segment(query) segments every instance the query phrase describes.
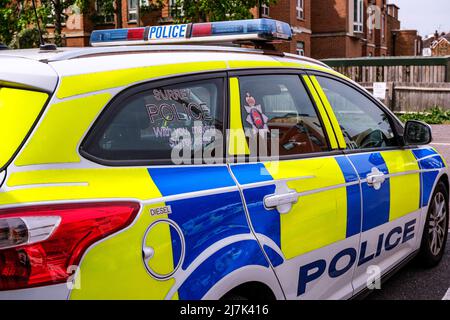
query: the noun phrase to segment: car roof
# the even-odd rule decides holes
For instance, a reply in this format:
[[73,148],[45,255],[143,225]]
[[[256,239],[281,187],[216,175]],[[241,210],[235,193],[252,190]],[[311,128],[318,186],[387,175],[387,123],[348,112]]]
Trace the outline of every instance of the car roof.
[[258,68],[269,65],[273,67],[286,63],[295,68],[317,69],[334,73],[332,69],[320,61],[305,57],[284,53],[232,46],[190,45],[136,45],[130,46],[88,47],[80,48],[70,47],[60,48],[56,50],[48,51],[37,49],[9,50],[0,51],[0,65],[8,65],[9,73],[0,71],[0,83],[13,76],[16,69],[12,64],[19,64],[26,62],[27,67],[23,69],[22,74],[14,78],[16,83],[28,83],[26,72],[36,80],[29,84],[36,87],[40,76],[36,71],[42,69],[44,65],[57,76],[49,84],[41,88],[50,91],[54,87],[58,77],[62,77],[100,72],[153,66],[185,63],[216,62],[225,62],[227,69],[231,69],[230,62],[239,62],[245,69],[246,61],[252,62],[247,65]]
[[[0,52],[0,57],[7,56],[25,58],[46,63],[51,63],[76,59],[83,58],[104,57],[116,55],[122,56],[122,62],[126,59],[125,55],[141,53],[152,53],[183,52],[187,54],[195,52],[197,53],[206,52],[215,59],[226,54],[244,54],[256,56],[265,56],[275,58],[283,57],[290,59],[298,60],[309,65],[315,65],[327,68],[329,67],[321,62],[310,58],[298,56],[292,54],[248,48],[243,48],[235,46],[190,45],[138,45],[136,46],[121,46],[99,47],[85,47],[81,48],[73,47],[66,47],[55,50],[26,49],[16,50],[6,50]],[[158,59],[163,65],[165,60]],[[179,63],[183,63],[182,59]]]

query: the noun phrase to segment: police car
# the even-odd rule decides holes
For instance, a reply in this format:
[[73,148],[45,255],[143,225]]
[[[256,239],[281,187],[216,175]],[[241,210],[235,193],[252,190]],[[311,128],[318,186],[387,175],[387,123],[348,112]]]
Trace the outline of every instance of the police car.
[[444,159],[429,144],[432,140],[430,126],[412,120],[404,126],[389,110],[358,85],[314,59],[245,46],[209,45],[222,42],[255,43],[259,47],[292,39],[290,26],[271,19],[93,31],[90,48],[75,49],[4,51],[0,56],[0,299],[347,299],[362,294],[416,255],[428,268],[437,265],[443,256],[447,236],[449,185],[448,170]]

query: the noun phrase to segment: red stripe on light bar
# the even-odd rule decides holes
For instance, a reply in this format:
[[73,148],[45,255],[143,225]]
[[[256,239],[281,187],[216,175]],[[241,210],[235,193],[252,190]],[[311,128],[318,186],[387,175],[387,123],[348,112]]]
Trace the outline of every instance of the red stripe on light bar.
[[210,23],[200,23],[198,24],[194,24],[193,26],[192,33],[192,37],[197,37],[208,36],[212,35],[212,24]]
[[133,28],[135,29],[130,29],[128,30],[127,39],[130,40],[144,40],[144,36],[145,28]]

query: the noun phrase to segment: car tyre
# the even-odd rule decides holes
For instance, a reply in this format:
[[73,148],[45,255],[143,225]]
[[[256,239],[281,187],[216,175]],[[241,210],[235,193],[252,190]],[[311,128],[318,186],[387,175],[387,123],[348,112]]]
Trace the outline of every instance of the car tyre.
[[431,268],[439,264],[443,257],[445,250],[447,240],[449,224],[449,193],[446,186],[443,182],[439,182],[430,201],[425,225],[421,243],[421,246],[418,257],[420,262],[424,267]]

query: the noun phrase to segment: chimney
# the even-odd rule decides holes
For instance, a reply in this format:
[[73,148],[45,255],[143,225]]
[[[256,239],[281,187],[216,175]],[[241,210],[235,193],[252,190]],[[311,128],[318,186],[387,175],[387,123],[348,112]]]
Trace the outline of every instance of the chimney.
[[439,32],[436,30],[434,35],[434,39],[437,40],[439,39]]

